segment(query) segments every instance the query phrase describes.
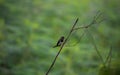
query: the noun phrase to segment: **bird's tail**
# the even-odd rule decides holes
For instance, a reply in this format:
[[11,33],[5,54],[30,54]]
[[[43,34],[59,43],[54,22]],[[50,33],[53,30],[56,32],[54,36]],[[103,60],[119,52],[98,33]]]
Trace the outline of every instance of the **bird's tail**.
[[53,45],[53,48],[58,47],[56,44],[54,47]]

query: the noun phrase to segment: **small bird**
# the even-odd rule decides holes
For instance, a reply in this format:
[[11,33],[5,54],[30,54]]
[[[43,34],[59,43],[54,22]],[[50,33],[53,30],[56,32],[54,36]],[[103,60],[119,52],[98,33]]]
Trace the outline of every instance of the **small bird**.
[[53,48],[61,46],[64,41],[64,36],[62,36],[58,41],[56,45],[54,46],[53,47]]

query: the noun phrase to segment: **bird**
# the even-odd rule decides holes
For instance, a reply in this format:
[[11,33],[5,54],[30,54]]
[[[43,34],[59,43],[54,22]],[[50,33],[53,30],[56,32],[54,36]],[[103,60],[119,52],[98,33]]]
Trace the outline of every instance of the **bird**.
[[61,36],[59,40],[58,41],[54,47],[53,45],[53,48],[61,46],[64,41],[64,36]]

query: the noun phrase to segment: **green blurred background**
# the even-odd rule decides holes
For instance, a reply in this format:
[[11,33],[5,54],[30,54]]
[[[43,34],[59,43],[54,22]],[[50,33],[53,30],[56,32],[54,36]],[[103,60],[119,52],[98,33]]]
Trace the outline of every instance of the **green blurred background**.
[[[112,61],[117,60],[119,60],[120,52],[119,53],[120,47],[120,4],[119,6],[120,0],[0,0],[0,75],[45,75],[59,49],[60,48],[52,48],[56,43],[59,37],[63,35],[67,35],[72,25],[77,17],[79,17],[79,21],[77,25],[78,26],[89,24],[92,20],[97,11],[99,10],[103,13],[105,20],[101,23],[93,26],[89,29],[95,39],[94,39],[98,49],[103,57],[104,61],[110,49],[111,44],[113,48],[112,55]],[[91,39],[88,34],[85,34],[81,40],[77,45],[73,46],[73,44],[79,41],[80,37],[84,31],[83,30],[79,30],[74,32],[63,49],[50,73],[50,75],[98,75],[99,69],[99,67],[102,63],[91,42]]]

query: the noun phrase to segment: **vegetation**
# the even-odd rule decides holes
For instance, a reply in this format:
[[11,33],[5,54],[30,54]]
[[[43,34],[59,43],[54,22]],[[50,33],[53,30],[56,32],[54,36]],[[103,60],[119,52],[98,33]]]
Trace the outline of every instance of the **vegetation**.
[[[92,0],[94,1],[88,0],[77,0],[73,1],[67,0],[15,0],[0,0],[0,75],[45,75],[59,50],[59,46],[58,48],[52,48],[56,43],[59,37],[63,36],[67,36],[67,35],[77,17],[79,20],[76,25],[76,27],[86,26],[87,25],[91,23],[98,10],[102,11],[102,16],[96,21],[100,21],[103,20],[103,21],[97,24],[90,26],[87,30],[81,29],[73,31],[70,37],[64,46],[64,47],[58,57],[54,65],[49,73],[49,75],[101,75],[118,75],[120,71],[120,65],[118,60],[120,56],[120,51],[119,53],[120,48],[119,43],[120,45],[120,37],[119,33],[120,28],[119,23],[120,25],[119,5],[120,1],[118,0]],[[108,55],[110,60],[106,62],[105,66],[103,66],[103,63],[99,56],[100,55],[96,52],[96,48],[100,53],[104,62],[107,58]],[[112,47],[112,52],[109,56],[110,49],[111,45]],[[94,44],[93,42],[92,40],[94,40]]]

